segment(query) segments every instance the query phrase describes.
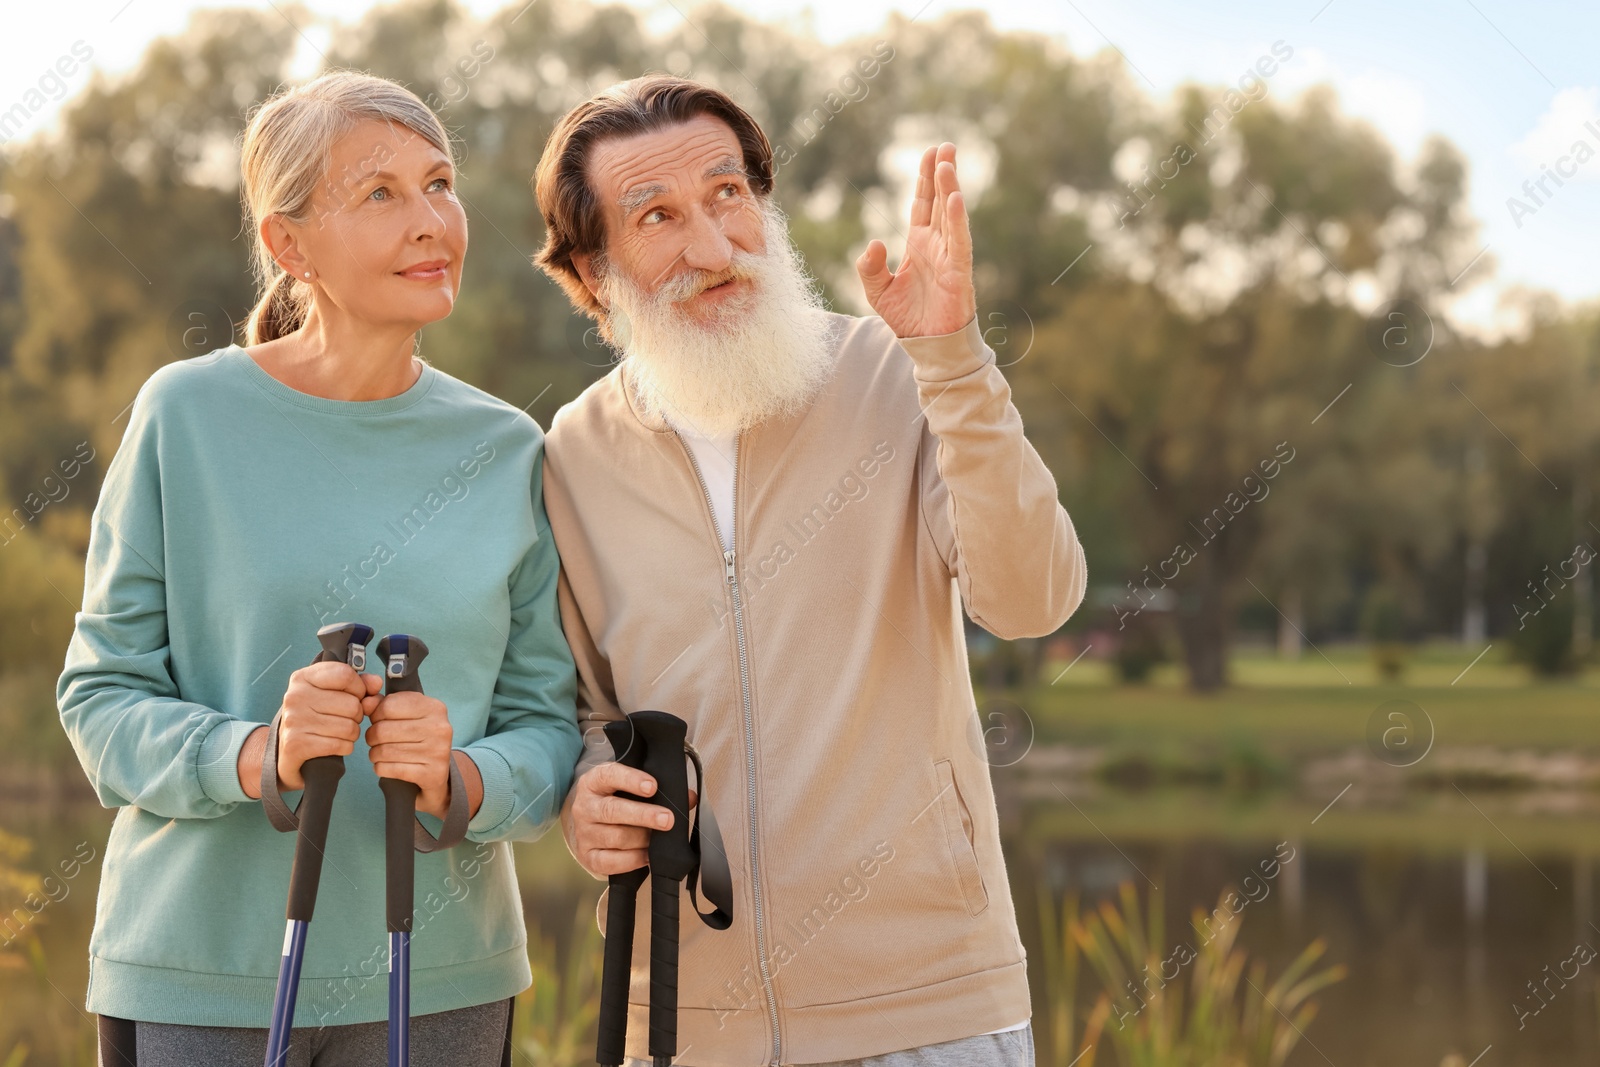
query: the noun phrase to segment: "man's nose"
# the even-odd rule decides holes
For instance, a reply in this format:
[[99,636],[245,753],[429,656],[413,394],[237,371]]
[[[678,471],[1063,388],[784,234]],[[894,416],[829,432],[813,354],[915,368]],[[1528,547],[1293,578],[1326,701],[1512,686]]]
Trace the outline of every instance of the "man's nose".
[[731,263],[733,246],[724,230],[722,217],[706,212],[699,212],[694,215],[687,234],[688,245],[682,258],[687,266],[705,271],[718,272],[726,270]]

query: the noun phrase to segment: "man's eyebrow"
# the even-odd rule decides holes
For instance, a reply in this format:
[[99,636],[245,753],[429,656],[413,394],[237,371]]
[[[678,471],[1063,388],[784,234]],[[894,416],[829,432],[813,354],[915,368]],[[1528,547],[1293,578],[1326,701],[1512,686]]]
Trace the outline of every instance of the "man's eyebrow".
[[666,186],[660,183],[652,183],[623,194],[617,201],[618,206],[622,209],[624,219],[654,198],[666,192]]
[[[617,201],[625,219],[654,198],[666,192],[666,186],[660,183],[653,183],[623,194]],[[743,162],[736,157],[728,156],[715,164],[702,174],[705,179],[725,175],[748,176]]]
[[734,174],[746,176],[746,170],[742,160],[729,155],[704,173],[703,177],[708,178],[724,175]]

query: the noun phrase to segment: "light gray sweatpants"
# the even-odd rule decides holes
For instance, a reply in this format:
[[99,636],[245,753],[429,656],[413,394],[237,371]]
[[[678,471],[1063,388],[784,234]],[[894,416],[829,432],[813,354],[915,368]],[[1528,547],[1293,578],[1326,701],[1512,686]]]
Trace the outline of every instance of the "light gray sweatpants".
[[[412,1067],[501,1067],[512,1000],[501,1000],[482,1005],[411,1017],[409,1030]],[[138,1067],[260,1067],[265,1058],[268,1031],[264,1028],[194,1026],[140,1021],[136,1022]],[[286,1067],[380,1067],[387,1062],[387,1021],[298,1029],[292,1032]]]
[[[824,1063],[797,1065],[793,1067],[1035,1067],[1034,1040],[1030,1022],[1028,1026],[995,1034],[980,1035],[858,1059]],[[626,1067],[651,1067],[648,1061],[629,1058]],[[692,1067],[687,1062],[675,1060],[676,1067]]]

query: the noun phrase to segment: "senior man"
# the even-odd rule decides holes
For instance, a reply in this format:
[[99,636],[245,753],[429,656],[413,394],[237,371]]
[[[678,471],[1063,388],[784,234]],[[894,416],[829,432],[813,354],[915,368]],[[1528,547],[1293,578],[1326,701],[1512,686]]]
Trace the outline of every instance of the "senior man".
[[[885,244],[873,239],[855,264],[875,317],[826,310],[772,200],[772,148],[758,124],[726,94],[689,80],[655,74],[616,85],[572,109],[554,128],[537,169],[536,191],[549,234],[537,260],[620,353],[617,367],[556,413],[546,438],[545,502],[562,562],[559,607],[577,667],[585,749],[561,816],[569,850],[596,879],[641,867],[661,808],[613,795],[650,792],[649,777],[614,761],[600,725],[641,708],[682,716],[705,764],[705,805],[717,813],[736,890],[733,926],[712,931],[683,910],[678,1063],[714,1067],[766,1065],[1033,1065],[1029,991],[966,659],[961,611],[1002,639],[1044,635],[1062,626],[1084,597],[1087,562],[1051,475],[1031,446],[977,321],[968,219],[948,142],[923,154],[900,268],[889,271]],[[635,946],[627,1055],[645,1064],[649,906],[641,906]]]

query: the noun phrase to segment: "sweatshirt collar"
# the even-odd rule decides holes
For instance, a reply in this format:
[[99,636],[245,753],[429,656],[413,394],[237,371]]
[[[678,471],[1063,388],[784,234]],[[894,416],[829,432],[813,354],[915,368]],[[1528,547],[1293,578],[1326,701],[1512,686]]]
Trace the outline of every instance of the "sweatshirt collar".
[[665,434],[674,432],[673,427],[658,414],[646,411],[637,397],[629,359],[625,356],[618,365],[618,385],[631,412],[639,423],[652,432]]

